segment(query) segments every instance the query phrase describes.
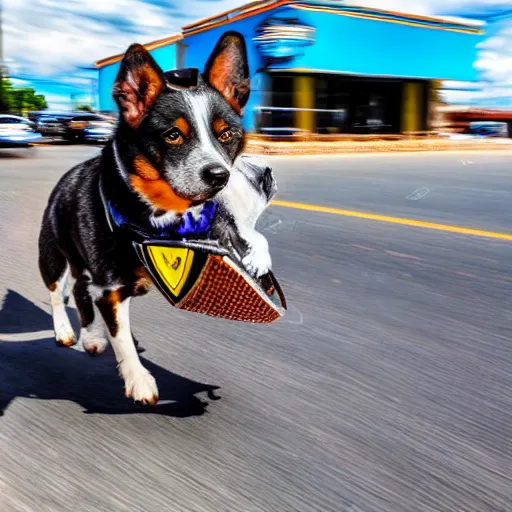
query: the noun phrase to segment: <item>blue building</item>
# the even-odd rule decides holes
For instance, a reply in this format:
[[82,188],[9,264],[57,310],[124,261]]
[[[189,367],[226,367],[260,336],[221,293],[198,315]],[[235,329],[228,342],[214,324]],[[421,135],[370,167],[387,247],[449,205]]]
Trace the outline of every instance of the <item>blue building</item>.
[[[387,11],[351,6],[343,2],[324,0],[261,0],[183,27],[182,33],[145,45],[164,71],[182,67],[204,68],[206,61],[218,38],[229,29],[239,32],[246,38],[251,78],[251,95],[245,110],[244,122],[248,131],[264,133],[314,132],[321,133],[407,133],[427,130],[432,86],[436,80],[476,81],[476,46],[483,38],[482,24],[470,21],[416,16]],[[96,62],[99,72],[99,103],[101,111],[116,111],[111,92],[122,54]]]

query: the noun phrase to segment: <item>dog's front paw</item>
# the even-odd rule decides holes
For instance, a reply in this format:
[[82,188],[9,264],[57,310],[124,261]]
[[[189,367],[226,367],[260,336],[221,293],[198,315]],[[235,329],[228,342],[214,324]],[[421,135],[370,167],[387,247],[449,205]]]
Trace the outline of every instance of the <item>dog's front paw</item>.
[[54,327],[55,337],[57,345],[66,347],[70,347],[76,344],[76,340],[74,332],[72,327],[67,316],[61,315],[63,317],[54,319]]
[[267,240],[261,235],[251,241],[246,255],[242,258],[242,263],[246,270],[254,277],[258,278],[268,273],[271,269],[272,263]]
[[125,367],[121,362],[120,371],[125,383],[125,397],[133,399],[136,403],[140,403],[146,405],[155,405],[158,401],[158,390],[155,379],[148,370],[141,365],[134,368]]
[[91,333],[85,329],[81,329],[79,343],[81,343],[85,351],[91,355],[96,356],[102,354],[108,346],[108,342],[105,336],[103,336],[99,333]]

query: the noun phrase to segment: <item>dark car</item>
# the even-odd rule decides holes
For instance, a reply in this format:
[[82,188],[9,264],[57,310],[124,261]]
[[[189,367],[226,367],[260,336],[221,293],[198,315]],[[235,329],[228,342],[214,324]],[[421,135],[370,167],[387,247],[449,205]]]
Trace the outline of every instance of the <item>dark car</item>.
[[37,122],[37,129],[43,136],[52,137],[59,137],[71,142],[93,142],[102,143],[108,140],[113,132],[114,124],[102,116],[96,114],[83,112],[43,112],[32,112],[28,115]]
[[39,133],[44,136],[49,137],[61,136],[64,132],[64,127],[61,121],[57,117],[51,116],[40,116],[37,121],[36,126]]
[[87,134],[92,127],[105,122],[101,116],[94,114],[85,113],[70,116],[61,120],[63,127],[62,137],[69,141],[76,142],[85,142],[87,139]]

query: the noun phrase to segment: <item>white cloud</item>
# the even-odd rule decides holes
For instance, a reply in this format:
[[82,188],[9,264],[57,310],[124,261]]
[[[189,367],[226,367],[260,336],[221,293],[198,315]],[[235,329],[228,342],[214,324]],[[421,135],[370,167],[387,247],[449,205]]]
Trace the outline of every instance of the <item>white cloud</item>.
[[468,104],[473,104],[484,107],[490,107],[494,105],[507,105],[512,106],[512,87],[498,87],[491,84],[489,85],[484,85],[481,90],[476,91],[470,90],[452,90],[443,92],[443,99],[449,103]]
[[479,49],[479,57],[475,65],[479,69],[483,79],[500,84],[512,86],[512,21],[506,26],[504,26],[495,36],[491,37],[480,44]]
[[[132,42],[137,39],[143,41],[169,31],[169,12],[161,8],[147,4],[139,0],[78,1],[34,0],[4,0],[4,14],[5,54],[14,63],[9,66],[15,71],[39,75],[50,75],[71,70],[78,66],[88,66],[95,60],[110,54],[122,51]],[[137,21],[131,31],[122,31],[113,27],[106,15],[110,15],[122,26]],[[179,27],[172,27],[172,31]]]
[[10,61],[9,67],[13,72],[41,75],[51,75],[61,72],[73,70],[77,66],[86,66],[103,57],[122,52],[134,41],[145,43],[180,31],[181,27],[197,18],[211,15],[223,9],[227,9],[245,3],[239,0],[223,0],[216,2],[192,0],[173,8],[154,5],[143,0],[4,0],[4,49],[6,56]]
[[[4,50],[6,63],[11,76],[36,76],[40,78],[52,78],[56,76],[69,74],[69,78],[59,78],[58,82],[77,86],[89,95],[91,82],[76,77],[77,66],[91,66],[93,62],[104,57],[122,52],[133,42],[145,43],[180,31],[182,26],[195,20],[246,3],[239,0],[222,0],[217,2],[194,0],[188,0],[173,7],[170,0],[166,6],[152,4],[150,0],[3,0]],[[38,81],[32,85],[44,92],[50,103],[55,105],[64,103],[69,100],[69,94],[50,94],[51,86]]]
[[447,102],[471,104],[488,107],[512,107],[512,21],[501,23],[495,34],[482,42],[478,48],[478,56],[475,66],[479,71],[480,81],[476,90],[462,90],[466,87],[462,85],[459,90],[445,91],[444,98]]

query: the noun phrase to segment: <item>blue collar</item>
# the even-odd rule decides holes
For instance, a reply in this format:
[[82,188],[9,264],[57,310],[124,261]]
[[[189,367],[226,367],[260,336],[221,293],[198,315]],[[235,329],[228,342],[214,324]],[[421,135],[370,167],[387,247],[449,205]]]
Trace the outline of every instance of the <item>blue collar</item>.
[[[140,225],[115,208],[111,201],[107,200],[104,194],[102,178],[100,174],[99,183],[99,190],[101,199],[108,219],[109,225],[112,230],[116,227],[128,230],[132,236],[145,239],[156,238],[164,240],[169,239],[177,240],[189,237],[194,238],[207,238],[209,234],[216,212],[217,204],[211,200],[205,202],[199,216],[194,217],[190,211],[186,211],[177,221],[171,225],[159,228],[152,226],[148,228]],[[112,144],[112,148],[115,164],[119,169],[123,169],[123,165],[119,158],[115,139]]]
[[195,216],[189,211],[185,212],[177,223],[169,226],[161,227],[153,227],[150,232],[142,227],[135,224],[115,208],[111,202],[107,201],[109,213],[114,224],[119,228],[125,227],[137,232],[138,234],[148,238],[167,239],[181,239],[190,237],[195,238],[208,236],[216,213],[217,204],[212,201],[205,202],[199,216]]

